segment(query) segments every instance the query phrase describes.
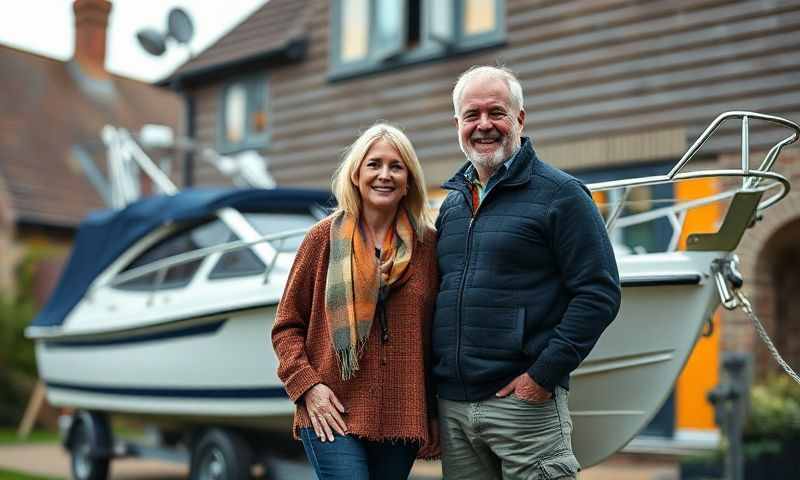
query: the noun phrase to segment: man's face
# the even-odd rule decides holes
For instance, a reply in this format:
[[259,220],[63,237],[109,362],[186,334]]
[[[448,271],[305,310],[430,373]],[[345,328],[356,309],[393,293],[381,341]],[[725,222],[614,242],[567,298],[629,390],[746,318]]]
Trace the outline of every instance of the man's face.
[[459,111],[455,118],[458,131],[460,147],[469,160],[477,168],[493,172],[499,165],[508,160],[520,144],[525,115],[524,111],[515,112],[511,106],[509,89],[505,81],[499,78],[489,77],[479,77],[470,81],[463,90]]

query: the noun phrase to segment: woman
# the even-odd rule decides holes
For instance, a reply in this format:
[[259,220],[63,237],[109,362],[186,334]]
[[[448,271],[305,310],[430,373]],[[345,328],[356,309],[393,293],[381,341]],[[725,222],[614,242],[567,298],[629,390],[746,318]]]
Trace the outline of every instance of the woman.
[[278,373],[290,398],[297,403],[293,433],[300,438],[319,479],[406,479],[415,458],[438,455],[438,426],[428,419],[436,404],[426,397],[425,367],[430,343],[430,325],[438,280],[435,245],[422,170],[409,139],[397,128],[379,123],[366,131],[349,147],[333,179],[333,191],[339,205],[334,213],[310,229],[298,250],[272,330],[273,345],[279,361]]

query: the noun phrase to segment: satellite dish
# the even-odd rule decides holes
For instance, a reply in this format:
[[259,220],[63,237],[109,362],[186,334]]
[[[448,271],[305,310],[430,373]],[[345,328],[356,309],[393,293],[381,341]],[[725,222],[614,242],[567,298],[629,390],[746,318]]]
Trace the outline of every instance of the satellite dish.
[[137,39],[142,47],[149,53],[156,56],[162,55],[166,51],[165,38],[161,33],[151,28],[147,28],[139,31],[136,35]]
[[178,43],[187,44],[191,39],[194,31],[193,24],[189,15],[185,10],[176,7],[171,10],[168,15],[167,29],[168,35],[175,39]]

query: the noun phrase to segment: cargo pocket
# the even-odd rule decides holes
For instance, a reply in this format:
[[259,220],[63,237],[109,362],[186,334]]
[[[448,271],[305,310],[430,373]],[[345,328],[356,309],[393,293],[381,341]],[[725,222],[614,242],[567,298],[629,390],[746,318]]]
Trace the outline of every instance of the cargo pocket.
[[565,453],[560,455],[544,459],[538,462],[538,467],[541,474],[541,478],[548,480],[557,479],[564,477],[574,477],[580,469],[580,465],[575,457],[572,453]]

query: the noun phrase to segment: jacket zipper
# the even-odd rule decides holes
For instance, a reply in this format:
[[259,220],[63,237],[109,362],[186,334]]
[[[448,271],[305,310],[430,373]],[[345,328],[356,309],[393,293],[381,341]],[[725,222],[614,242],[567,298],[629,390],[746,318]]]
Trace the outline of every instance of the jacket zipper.
[[[465,261],[460,284],[457,308],[457,333],[456,356],[456,374],[461,385],[465,400],[468,397],[461,370],[461,358],[460,349],[461,351],[462,311],[463,297],[467,271],[469,264],[471,252],[471,239],[474,223],[481,208],[486,202],[490,193],[500,185],[495,184],[492,189],[486,192],[483,199],[473,213],[469,222],[466,241],[465,257]],[[471,194],[465,195],[470,211],[472,208],[472,198]]]
[[470,260],[471,250],[471,238],[474,221],[477,211],[476,210],[469,222],[467,234],[465,257],[465,261],[459,288],[459,293],[457,309],[458,314],[457,319],[457,333],[456,356],[456,371],[459,382],[461,384],[465,399],[468,397],[461,370],[461,351],[462,314],[464,287],[465,285],[467,272]]

